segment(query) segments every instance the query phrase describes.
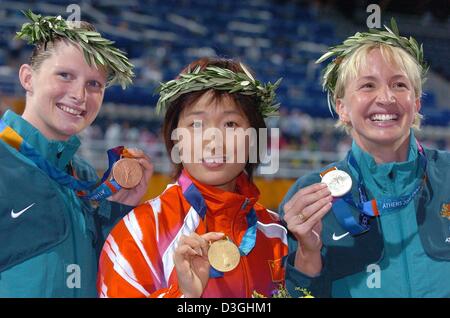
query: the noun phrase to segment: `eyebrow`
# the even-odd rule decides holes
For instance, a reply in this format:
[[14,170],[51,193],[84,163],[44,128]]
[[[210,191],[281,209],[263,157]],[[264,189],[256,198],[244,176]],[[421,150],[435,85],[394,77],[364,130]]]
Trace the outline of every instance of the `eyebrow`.
[[[57,65],[56,64],[55,69],[58,72],[67,72],[77,74],[78,72],[78,70],[69,66],[65,66]],[[86,76],[90,79],[88,80],[95,80],[100,82],[104,84],[107,82],[107,76],[105,72],[105,79],[102,78],[102,76],[94,75],[90,76]]]
[[[186,114],[186,117],[191,116],[199,115],[203,115],[207,113],[206,111],[191,111]],[[225,115],[234,114],[238,115],[242,115],[241,113],[235,110],[228,110],[223,112]]]
[[230,110],[228,111],[224,111],[225,114],[231,114],[242,115],[241,112],[234,110]]
[[58,65],[55,65],[55,69],[58,71],[74,72],[76,72],[76,69],[70,67]]
[[392,77],[393,79],[402,78],[406,78],[408,77],[402,74],[397,74]]
[[359,81],[364,80],[370,80],[375,81],[376,79],[376,77],[372,76],[365,76],[358,78]]
[[190,116],[199,115],[203,115],[207,112],[203,111],[189,111],[186,115],[186,117]]
[[[377,79],[376,77],[372,76],[368,75],[370,76],[364,76],[358,79],[358,80],[362,81],[360,80],[369,80],[376,81]],[[394,79],[401,78],[406,78],[406,76],[402,74],[397,74],[391,77],[392,78],[396,78]]]

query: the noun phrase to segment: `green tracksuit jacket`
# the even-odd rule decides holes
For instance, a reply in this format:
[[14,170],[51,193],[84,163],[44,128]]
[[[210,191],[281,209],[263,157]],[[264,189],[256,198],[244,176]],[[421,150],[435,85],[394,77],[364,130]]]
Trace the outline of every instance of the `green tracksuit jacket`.
[[[368,232],[355,237],[346,234],[346,230],[341,227],[332,211],[324,217],[322,236],[324,246],[321,251],[324,265],[322,272],[316,278],[309,277],[300,272],[293,266],[297,243],[291,234],[289,242],[290,251],[287,260],[286,277],[288,290],[294,295],[298,295],[297,287],[303,287],[311,290],[313,295],[320,297],[450,297],[450,217],[447,211],[450,207],[450,153],[424,148],[427,161],[427,178],[424,187],[407,206],[392,213],[371,219],[371,228]],[[423,172],[418,162],[418,153],[414,136],[411,134],[408,159],[404,162],[377,165],[371,156],[362,150],[354,143],[351,150],[361,170],[368,191],[369,199],[390,196],[400,196],[411,192],[416,180],[422,176]],[[283,206],[300,188],[320,181],[320,171],[300,178],[289,191],[280,206],[280,212],[284,215]],[[358,189],[354,169],[344,160],[326,167],[322,171],[334,166],[349,173],[353,180],[352,195],[355,202],[359,202]],[[360,213],[355,209],[351,212],[358,221]]]
[[[73,190],[62,186],[50,178],[32,162],[0,139],[0,297],[96,297],[96,280],[98,256],[104,241],[112,226],[126,214],[132,207],[104,201],[96,207],[78,198]],[[79,178],[85,180],[98,180],[97,175],[92,167],[75,155],[80,143],[79,139],[75,136],[64,142],[46,139],[39,131],[12,111],[7,111],[2,118],[4,122],[15,130],[45,158],[60,169],[67,169],[70,161]]]

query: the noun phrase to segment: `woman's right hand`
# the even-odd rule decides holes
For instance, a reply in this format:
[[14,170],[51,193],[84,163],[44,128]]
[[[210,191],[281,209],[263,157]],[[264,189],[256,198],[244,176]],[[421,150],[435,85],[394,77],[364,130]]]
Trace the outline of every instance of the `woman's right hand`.
[[298,242],[298,246],[296,258],[296,266],[301,272],[312,276],[318,274],[321,270],[322,265],[320,253],[322,242],[321,238],[322,224],[321,220],[331,209],[333,198],[326,184],[322,183],[317,183],[301,189],[284,205],[284,219],[287,224],[288,229],[296,238]]
[[178,246],[175,250],[174,255],[174,264],[177,274],[179,288],[186,298],[200,298],[209,279],[209,274],[210,266],[208,258],[209,243],[223,238],[225,234],[218,232],[211,232],[201,235],[194,232],[188,236],[181,235]]

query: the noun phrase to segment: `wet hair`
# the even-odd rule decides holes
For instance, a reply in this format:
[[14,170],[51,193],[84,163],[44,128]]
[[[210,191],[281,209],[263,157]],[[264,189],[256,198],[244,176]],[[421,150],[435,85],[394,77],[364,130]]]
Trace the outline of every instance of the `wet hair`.
[[[257,133],[257,146],[259,143],[259,128],[267,128],[261,113],[257,111],[259,102],[254,96],[244,95],[236,93],[231,94],[227,91],[222,91],[211,89],[187,93],[182,95],[168,106],[165,115],[162,128],[166,149],[170,157],[170,155],[175,144],[174,140],[171,139],[172,133],[178,126],[180,115],[184,109],[196,103],[208,91],[212,91],[211,99],[214,101],[221,101],[223,98],[230,97],[245,115],[251,127],[256,129]],[[202,70],[209,66],[215,66],[221,68],[230,70],[234,72],[244,72],[238,62],[232,59],[204,57],[191,63],[182,70],[180,74],[183,74],[198,67]],[[244,168],[250,179],[252,177],[254,170],[260,162],[259,153],[257,163],[247,163]],[[182,172],[182,164],[174,164],[174,171],[173,176],[176,180]]]

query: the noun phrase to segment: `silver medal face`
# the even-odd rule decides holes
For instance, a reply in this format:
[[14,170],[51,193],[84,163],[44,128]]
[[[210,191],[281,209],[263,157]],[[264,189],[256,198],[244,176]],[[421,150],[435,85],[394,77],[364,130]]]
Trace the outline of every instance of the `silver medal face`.
[[340,170],[332,170],[324,175],[322,179],[323,183],[327,184],[332,196],[335,197],[340,197],[344,195],[350,191],[352,186],[352,180],[349,174],[344,171]]

